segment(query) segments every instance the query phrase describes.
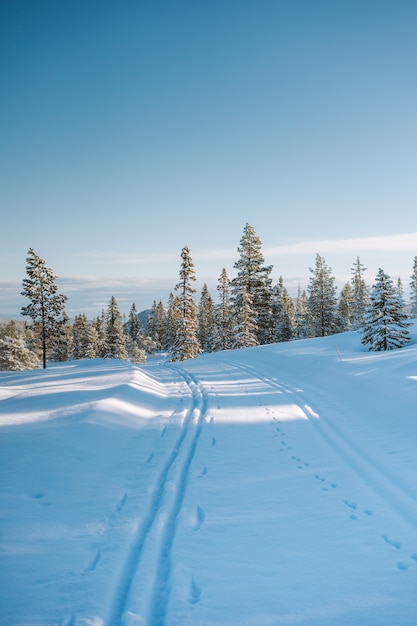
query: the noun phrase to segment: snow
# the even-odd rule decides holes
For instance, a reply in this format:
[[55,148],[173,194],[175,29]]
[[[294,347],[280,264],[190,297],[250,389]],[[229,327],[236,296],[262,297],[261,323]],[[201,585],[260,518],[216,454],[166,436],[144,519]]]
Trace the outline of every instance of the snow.
[[417,325],[412,326],[412,342],[400,350],[381,353],[366,352],[357,333],[203,355],[193,360],[173,364],[154,359],[140,366],[116,360],[94,360],[51,365],[45,370],[0,373],[0,622],[2,626],[293,626],[414,626],[417,622]]

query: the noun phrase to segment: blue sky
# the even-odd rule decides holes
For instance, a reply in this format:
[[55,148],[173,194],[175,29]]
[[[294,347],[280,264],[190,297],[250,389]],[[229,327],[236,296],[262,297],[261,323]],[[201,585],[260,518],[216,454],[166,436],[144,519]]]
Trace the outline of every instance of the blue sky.
[[59,0],[3,0],[0,4],[0,191],[2,238],[0,253],[0,315],[18,315],[24,300],[19,296],[29,246],[33,248],[59,276],[60,289],[68,296],[68,313],[99,314],[114,294],[123,313],[135,302],[139,309],[150,307],[154,299],[165,301],[178,280],[181,247],[189,245],[200,287],[206,281],[214,297],[223,266],[233,278],[238,245],[247,221],[262,239],[265,262],[273,265],[274,280],[281,275],[291,294],[307,286],[316,253],[323,255],[340,285],[349,280],[352,264],[359,255],[371,284],[380,266],[407,288],[417,250],[417,2],[413,0],[328,0],[191,0]]

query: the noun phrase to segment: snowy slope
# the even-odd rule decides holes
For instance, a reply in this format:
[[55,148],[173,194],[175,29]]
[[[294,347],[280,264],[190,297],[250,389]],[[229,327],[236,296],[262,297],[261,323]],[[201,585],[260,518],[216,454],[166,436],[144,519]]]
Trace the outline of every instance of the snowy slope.
[[385,353],[365,353],[357,333],[206,355],[179,365],[152,361],[140,367],[119,361],[95,360],[49,366],[47,370],[0,374],[0,625],[5,626],[214,626],[260,626],[283,625],[324,626],[416,626],[417,620],[417,332],[414,326],[414,342],[401,350]]

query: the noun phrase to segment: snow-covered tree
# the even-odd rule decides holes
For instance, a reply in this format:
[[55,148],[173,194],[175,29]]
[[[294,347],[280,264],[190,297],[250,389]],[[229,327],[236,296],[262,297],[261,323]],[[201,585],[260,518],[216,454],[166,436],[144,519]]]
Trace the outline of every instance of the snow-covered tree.
[[366,312],[369,306],[370,301],[369,288],[364,280],[363,275],[367,268],[365,268],[361,262],[358,256],[351,269],[352,280],[351,278],[352,295],[351,314],[350,325],[352,329],[357,330],[363,326],[365,319]]
[[38,367],[38,355],[32,350],[28,346],[25,329],[17,325],[13,320],[0,328],[0,370],[17,371],[19,370],[34,369]]
[[191,285],[196,279],[194,268],[189,248],[186,245],[182,250],[181,255],[180,282],[175,286],[178,293],[178,316],[174,341],[171,347],[171,359],[174,361],[181,361],[196,357],[200,350],[197,334],[198,326],[197,311],[197,307],[194,295],[196,291]]
[[230,349],[232,345],[233,339],[232,328],[233,330],[233,307],[231,303],[230,290],[230,280],[224,267],[218,281],[217,288],[219,295],[219,303],[215,307],[214,315],[215,319],[215,323],[213,339],[213,350],[223,350]]
[[96,355],[96,349],[94,346],[94,342],[97,346],[97,332],[95,324],[89,325],[85,314],[79,314],[75,316],[72,331],[72,340],[73,350],[72,355],[75,360],[81,359],[94,358]]
[[299,284],[295,307],[295,335],[298,339],[308,337],[308,300],[307,295],[305,290],[302,291]]
[[133,303],[130,309],[126,325],[125,330],[127,337],[132,341],[130,342],[135,342],[140,329],[140,325],[138,312],[135,303]]
[[340,294],[338,308],[338,313],[341,323],[341,330],[350,330],[352,323],[352,315],[353,295],[351,285],[348,281],[342,289]]
[[236,314],[235,326],[233,330],[234,340],[233,338],[232,349],[238,349],[244,347],[251,347],[259,345],[256,334],[257,328],[255,319],[255,315],[252,308],[252,301],[250,293],[243,287],[242,303]]
[[43,365],[45,369],[47,360],[47,351],[53,349],[56,341],[59,322],[64,311],[65,307],[66,296],[58,293],[56,282],[57,277],[51,269],[46,267],[45,260],[39,257],[31,247],[28,252],[26,269],[27,277],[23,281],[23,290],[20,294],[30,299],[30,304],[21,308],[22,315],[28,316],[32,319],[39,342]]
[[262,252],[262,244],[253,227],[246,223],[238,250],[240,257],[233,266],[238,270],[237,276],[232,280],[231,285],[232,300],[237,314],[242,307],[246,306],[244,293],[247,292],[251,298],[251,307],[254,314],[257,328],[256,333],[258,343],[263,344],[271,343],[274,339],[274,322],[272,310],[271,285],[272,281],[270,277],[272,266],[264,266],[264,258]]
[[60,318],[57,321],[55,344],[51,354],[51,360],[57,362],[65,362],[71,360],[72,356],[72,327],[68,316],[64,310]]
[[362,333],[362,344],[369,346],[369,350],[377,351],[397,349],[402,347],[410,341],[410,334],[408,329],[410,324],[404,311],[398,291],[391,278],[380,268],[371,291],[370,298],[370,304],[365,318],[365,322]]
[[272,289],[272,308],[274,323],[274,341],[278,342],[289,341],[294,337],[295,321],[295,313],[293,301],[292,301],[284,284],[282,276],[280,276],[278,282]]
[[309,268],[312,275],[307,289],[308,293],[308,328],[309,336],[314,337],[324,336],[334,334],[340,330],[340,322],[337,312],[337,308],[336,288],[334,284],[335,280],[331,273],[331,269],[326,263],[324,258],[317,254],[316,257],[315,269]]
[[201,350],[205,352],[211,352],[213,349],[213,338],[215,322],[214,311],[214,303],[206,283],[204,283],[202,290],[197,316],[198,320],[198,330],[197,335]]
[[165,349],[167,348],[167,312],[161,300],[158,304],[155,300],[152,307],[152,308],[147,318],[146,334],[150,341],[151,339],[156,350]]
[[410,282],[410,291],[411,309],[410,316],[413,318],[417,318],[417,256],[415,256],[414,261],[413,267],[413,271]]
[[106,328],[107,344],[107,356],[117,359],[126,360],[128,357],[126,346],[126,339],[123,328],[123,320],[118,307],[115,297],[112,295],[107,311],[106,320],[107,324]]

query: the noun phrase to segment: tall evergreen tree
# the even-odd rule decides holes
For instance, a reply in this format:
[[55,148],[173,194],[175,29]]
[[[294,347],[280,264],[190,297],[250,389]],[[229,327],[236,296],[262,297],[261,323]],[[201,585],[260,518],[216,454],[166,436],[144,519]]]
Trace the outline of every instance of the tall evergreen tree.
[[27,278],[23,280],[23,290],[20,294],[30,299],[30,304],[21,308],[21,314],[31,317],[40,341],[43,366],[45,369],[47,360],[47,351],[53,349],[56,342],[59,322],[65,308],[66,296],[58,293],[56,282],[57,277],[51,269],[46,267],[45,261],[36,254],[31,247],[28,252],[26,269]]
[[417,256],[415,256],[414,259],[413,271],[410,282],[410,291],[411,309],[410,316],[413,318],[417,318]]
[[167,347],[167,312],[161,300],[158,304],[155,300],[147,319],[146,335],[153,343],[155,350],[166,349]]
[[308,337],[308,301],[307,295],[305,290],[301,291],[301,288],[299,284],[298,291],[296,300],[295,311],[295,335],[298,339]]
[[213,350],[224,350],[232,348],[233,338],[233,307],[231,303],[230,286],[230,281],[225,268],[224,267],[219,278],[217,287],[220,302],[215,307],[215,324]]
[[137,338],[140,329],[140,325],[138,312],[135,303],[133,303],[130,309],[126,326],[126,333],[131,342],[135,342]]
[[243,291],[242,303],[236,314],[236,321],[233,332],[234,336],[232,347],[234,349],[238,349],[244,347],[252,347],[258,345],[258,342],[256,334],[257,328],[255,319],[255,315],[252,308],[252,301],[250,293],[249,293],[244,286]]
[[38,356],[28,345],[25,329],[20,326],[13,321],[11,321],[4,326],[0,326],[0,370],[17,371],[19,370],[34,369],[38,367]]
[[171,357],[173,361],[194,358],[198,354],[200,349],[197,334],[198,327],[197,312],[197,307],[194,295],[196,291],[191,285],[196,279],[194,268],[189,248],[186,245],[182,250],[181,255],[180,282],[175,286],[178,293],[178,317],[175,337],[173,346],[171,348]]
[[350,330],[352,322],[352,315],[353,295],[351,286],[349,282],[347,282],[341,291],[339,300],[338,309],[338,313],[341,323],[341,330]]
[[51,356],[52,361],[63,362],[71,360],[72,356],[72,327],[68,316],[64,310],[60,318],[57,322],[57,327],[55,344]]
[[336,311],[337,301],[336,294],[335,279],[331,274],[331,269],[326,263],[323,257],[317,254],[316,257],[315,269],[309,268],[312,275],[307,289],[308,293],[308,315],[309,335],[313,337],[319,337],[334,334],[340,330],[340,321]]
[[257,328],[256,332],[258,343],[263,344],[271,343],[274,339],[274,321],[272,313],[271,281],[270,274],[273,266],[264,266],[264,259],[261,248],[262,244],[253,227],[246,223],[238,250],[240,257],[233,266],[238,270],[237,276],[232,281],[232,299],[236,312],[246,305],[244,301],[246,297],[245,293],[250,295],[252,303],[251,308],[255,316],[255,321]]
[[214,303],[206,283],[204,283],[201,294],[197,317],[198,319],[198,330],[197,335],[201,350],[205,352],[211,352],[213,349],[213,338],[215,322],[214,311]]
[[369,345],[369,350],[377,351],[397,349],[402,347],[410,341],[410,334],[408,328],[410,325],[405,314],[398,291],[390,277],[380,268],[371,291],[370,300],[370,304],[366,316],[362,336],[362,344]]
[[272,288],[272,295],[274,326],[274,341],[278,342],[289,341],[294,337],[295,323],[295,312],[293,303],[284,284],[282,276],[279,277],[278,283]]
[[82,359],[89,358],[89,348],[88,325],[86,314],[79,314],[75,316],[72,331],[72,344],[73,348],[72,353],[73,359],[77,360]]
[[362,327],[364,323],[367,309],[368,309],[370,301],[369,289],[363,277],[363,275],[367,268],[365,268],[361,262],[359,256],[351,269],[352,279],[351,278],[352,294],[351,317],[351,328],[356,330]]
[[126,337],[123,328],[123,320],[114,296],[112,296],[107,311],[106,319],[107,323],[106,331],[107,339],[107,349],[108,351],[107,356],[117,359],[126,360],[128,357],[126,346]]

